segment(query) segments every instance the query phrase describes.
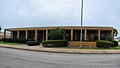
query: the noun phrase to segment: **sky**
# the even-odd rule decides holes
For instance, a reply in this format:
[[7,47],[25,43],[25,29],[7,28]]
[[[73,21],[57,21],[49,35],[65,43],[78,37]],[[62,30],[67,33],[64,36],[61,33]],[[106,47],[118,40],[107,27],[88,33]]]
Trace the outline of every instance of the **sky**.
[[[10,28],[27,27],[34,27],[51,26],[80,26],[80,18],[81,20],[80,14],[81,0],[0,0],[0,25],[3,29],[6,28]],[[113,27],[117,29],[119,33],[118,36],[119,38],[120,36],[120,6],[120,0],[84,0],[84,3],[83,26],[96,26]]]

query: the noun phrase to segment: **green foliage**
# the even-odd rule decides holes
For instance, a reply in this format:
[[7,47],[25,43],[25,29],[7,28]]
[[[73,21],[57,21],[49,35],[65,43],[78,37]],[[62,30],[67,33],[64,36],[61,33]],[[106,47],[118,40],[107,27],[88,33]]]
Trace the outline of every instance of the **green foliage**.
[[57,28],[58,29],[54,29],[49,32],[49,34],[48,34],[51,40],[63,40],[64,39],[66,34],[65,30]]
[[0,34],[2,29],[0,25]]
[[98,41],[97,42],[97,46],[96,44],[97,48],[111,48],[111,46],[115,43],[108,41],[104,40],[100,40]]
[[40,42],[34,41],[28,41],[25,43],[29,46],[35,46],[40,45]]
[[0,44],[4,44],[11,45],[21,45],[21,43],[17,43],[5,42],[0,42]]
[[118,32],[117,29],[114,28],[113,33],[114,31],[114,36],[117,36]]
[[120,49],[120,44],[119,46],[113,47],[113,49]]
[[118,41],[111,41],[111,42],[115,43],[111,45],[111,47],[115,47],[118,46]]
[[22,39],[15,39],[7,38],[3,38],[2,41],[5,42],[18,43],[26,43],[26,40]]
[[68,45],[68,41],[66,40],[50,40],[46,41],[43,41],[42,43],[44,47],[67,47]]
[[[24,39],[17,39],[7,38],[3,38],[2,41],[4,42],[17,43],[22,43],[26,44],[26,41],[29,41],[29,39],[28,40]],[[30,38],[30,41],[34,41],[35,40],[31,40]]]
[[3,39],[0,39],[0,43],[2,40]]

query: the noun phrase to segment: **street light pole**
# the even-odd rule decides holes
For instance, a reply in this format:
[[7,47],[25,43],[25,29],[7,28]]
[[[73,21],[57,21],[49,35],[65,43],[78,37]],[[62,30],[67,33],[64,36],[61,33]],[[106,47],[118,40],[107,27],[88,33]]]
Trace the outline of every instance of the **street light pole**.
[[81,26],[80,30],[81,28],[80,35],[80,46],[82,46],[82,31],[83,19],[83,0],[82,0],[81,5]]

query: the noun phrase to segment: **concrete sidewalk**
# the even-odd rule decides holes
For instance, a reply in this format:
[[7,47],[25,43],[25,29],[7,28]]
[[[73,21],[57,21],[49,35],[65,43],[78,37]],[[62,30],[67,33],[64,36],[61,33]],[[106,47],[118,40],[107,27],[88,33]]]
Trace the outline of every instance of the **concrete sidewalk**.
[[17,49],[24,50],[32,51],[43,52],[57,53],[62,53],[75,54],[120,54],[120,50],[116,49],[102,49],[104,50],[100,49],[102,50],[90,49],[76,49],[62,48],[47,48],[40,46],[34,46],[20,45],[12,45],[0,44],[0,47],[7,48]]

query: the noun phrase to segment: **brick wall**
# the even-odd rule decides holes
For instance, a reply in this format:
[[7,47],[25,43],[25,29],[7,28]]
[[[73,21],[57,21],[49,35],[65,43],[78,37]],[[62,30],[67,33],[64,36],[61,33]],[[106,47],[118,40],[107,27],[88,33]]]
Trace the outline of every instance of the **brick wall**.
[[[82,42],[81,46],[82,44],[82,46],[86,46],[96,48],[96,42]],[[81,41],[71,41],[67,44],[70,46],[80,46],[80,42]]]

